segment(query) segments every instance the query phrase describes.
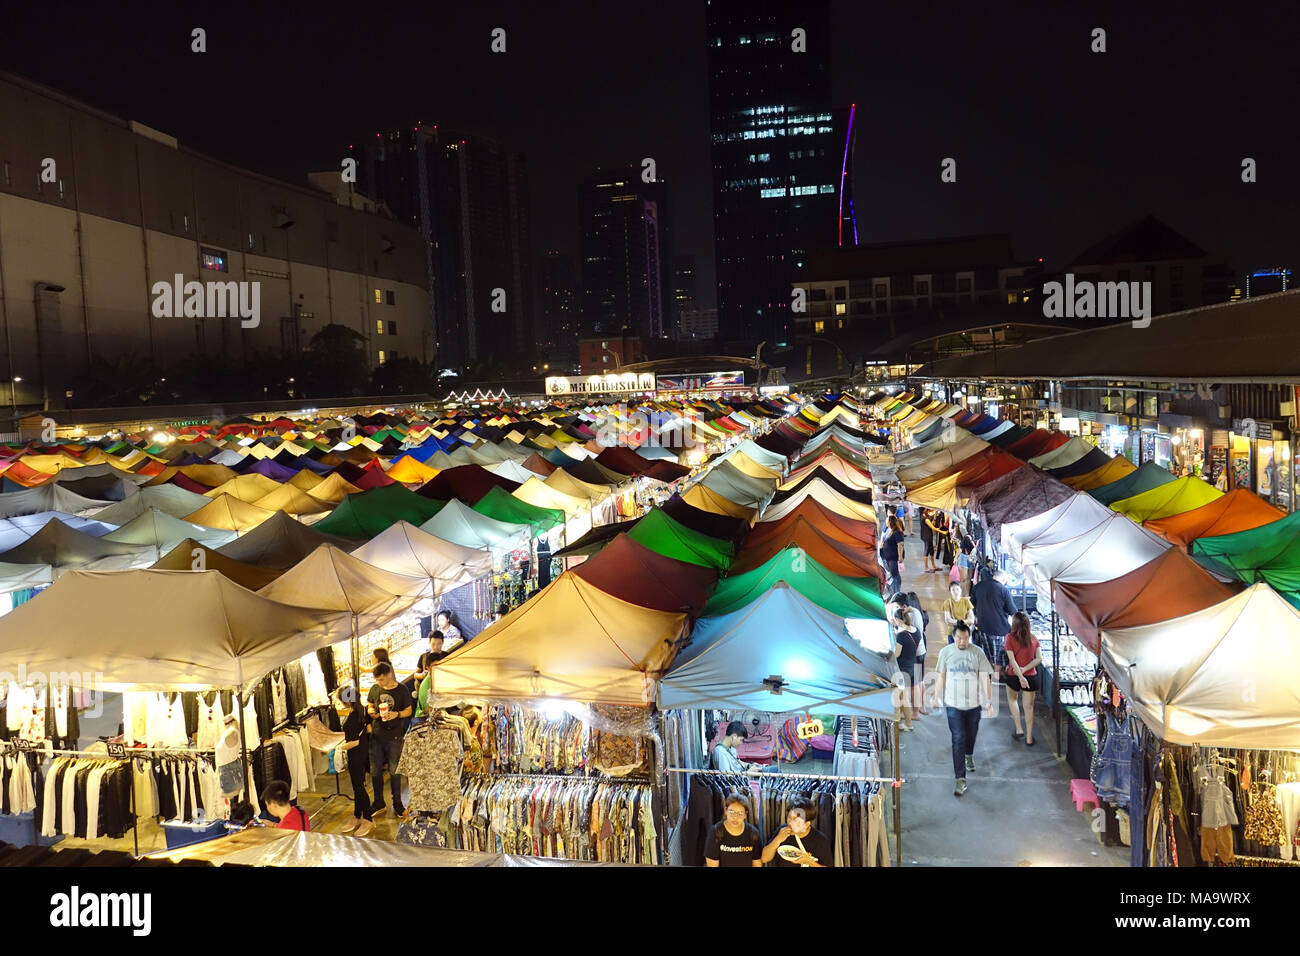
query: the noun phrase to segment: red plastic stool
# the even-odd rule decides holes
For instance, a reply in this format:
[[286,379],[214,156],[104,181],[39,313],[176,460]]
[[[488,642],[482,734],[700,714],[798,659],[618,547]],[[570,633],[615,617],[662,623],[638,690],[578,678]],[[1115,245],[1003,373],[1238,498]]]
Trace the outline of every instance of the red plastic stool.
[[1099,799],[1093,784],[1088,778],[1073,778],[1070,783],[1070,792],[1077,811],[1082,812],[1085,804],[1090,803],[1095,807],[1099,807]]

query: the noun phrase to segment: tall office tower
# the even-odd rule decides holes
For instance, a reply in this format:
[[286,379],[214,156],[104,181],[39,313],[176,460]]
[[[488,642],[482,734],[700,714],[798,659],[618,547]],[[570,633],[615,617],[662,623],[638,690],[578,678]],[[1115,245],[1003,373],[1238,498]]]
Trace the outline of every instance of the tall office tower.
[[666,337],[672,309],[665,302],[671,279],[666,266],[667,231],[665,227],[665,182],[642,183],[639,169],[630,167],[593,174],[580,187],[583,336],[598,336],[628,332],[645,340]]
[[538,329],[530,260],[527,179],[524,157],[485,137],[421,125],[411,129],[381,134],[363,142],[358,157],[358,190],[364,195],[387,205],[395,218],[420,230],[428,243],[427,258],[439,366],[458,367],[489,359],[516,367],[532,360]]
[[577,359],[580,314],[579,309],[577,277],[574,258],[556,251],[548,251],[541,261],[540,310],[542,325],[538,343],[538,358],[548,363],[559,361],[571,362]]
[[683,312],[695,309],[697,305],[698,291],[697,293],[696,258],[692,255],[679,255],[674,257],[673,280],[673,291],[674,333],[680,332],[681,318]]
[[765,340],[772,349],[789,343],[792,334],[791,287],[805,249],[827,243],[854,244],[851,176],[854,108],[833,109],[831,104],[829,0],[791,0],[759,5],[746,0],[709,0],[706,17],[711,120],[715,243],[720,334],[724,340],[751,346]]

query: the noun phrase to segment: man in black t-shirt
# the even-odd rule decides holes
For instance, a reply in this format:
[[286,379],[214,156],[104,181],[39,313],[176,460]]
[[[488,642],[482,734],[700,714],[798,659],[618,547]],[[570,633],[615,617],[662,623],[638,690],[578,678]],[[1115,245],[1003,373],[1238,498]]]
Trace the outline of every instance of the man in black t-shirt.
[[724,820],[713,827],[705,853],[705,867],[761,867],[761,836],[755,827],[747,822],[748,807],[744,800],[737,795],[730,795],[724,802]]
[[377,815],[387,806],[382,802],[384,764],[388,765],[395,814],[400,817],[404,812],[401,800],[402,789],[401,780],[396,771],[401,756],[403,740],[413,711],[412,697],[406,687],[397,681],[391,665],[381,662],[374,669],[375,684],[369,690],[367,711],[372,719],[370,753],[372,779],[376,801],[372,806],[372,816]]
[[762,861],[776,866],[791,867],[831,867],[835,866],[832,847],[825,835],[813,828],[817,816],[815,806],[805,798],[800,797],[791,804],[787,814],[787,824],[778,831],[762,852]]

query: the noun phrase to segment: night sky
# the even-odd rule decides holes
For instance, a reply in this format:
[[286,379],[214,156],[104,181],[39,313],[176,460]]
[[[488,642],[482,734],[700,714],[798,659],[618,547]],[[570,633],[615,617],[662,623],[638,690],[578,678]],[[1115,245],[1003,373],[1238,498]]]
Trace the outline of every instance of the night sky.
[[[1062,265],[1092,242],[1151,212],[1238,269],[1300,264],[1297,199],[1300,153],[1294,131],[1300,10],[1222,4],[1200,16],[1166,5],[1177,17],[1120,4],[1089,4],[1086,13],[1041,3],[997,12],[975,4],[931,5],[832,2],[834,88],[837,104],[857,102],[856,205],[862,242],[1010,231],[1020,259],[1044,257],[1049,268]],[[73,13],[74,5],[9,4],[0,41],[0,68],[37,80],[116,115],[151,125],[216,158],[303,185],[308,170],[336,168],[349,142],[421,120],[493,136],[527,155],[535,248],[578,253],[577,184],[596,167],[631,163],[652,155],[668,184],[676,251],[698,256],[703,299],[713,279],[704,2],[607,2],[252,5],[237,3],[136,5],[128,16],[106,4]],[[199,25],[208,31],[208,53],[191,54],[189,31]],[[1239,166],[1246,155],[1258,160],[1258,183],[1242,184]],[[939,160],[957,158],[958,183],[940,183]],[[1108,53],[1089,53],[1090,30],[1106,27]],[[490,30],[506,28],[508,53],[490,53]]]

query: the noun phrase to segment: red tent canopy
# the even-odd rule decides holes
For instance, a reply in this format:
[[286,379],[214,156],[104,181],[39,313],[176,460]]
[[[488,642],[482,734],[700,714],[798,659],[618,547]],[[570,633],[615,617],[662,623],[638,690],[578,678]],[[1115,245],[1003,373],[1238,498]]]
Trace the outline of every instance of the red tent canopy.
[[641,475],[650,470],[654,462],[640,456],[630,449],[622,447],[605,448],[595,459],[601,465],[626,475]]
[[471,464],[445,469],[421,487],[417,493],[424,497],[440,500],[459,500],[472,507],[495,486],[511,495],[521,484],[496,474],[480,466]]
[[785,516],[777,521],[769,522],[761,522],[755,526],[755,531],[771,526],[785,527],[802,518],[823,529],[833,528],[840,532],[836,539],[843,541],[847,538],[857,543],[873,547],[877,537],[877,525],[873,522],[855,519],[828,508],[810,495]]
[[759,526],[746,540],[744,545],[729,568],[729,574],[738,574],[759,567],[784,548],[794,546],[801,548],[814,560],[831,572],[851,577],[874,577],[883,580],[873,546],[864,546],[861,542],[843,540],[847,535],[835,528],[822,529],[802,517],[784,526],[779,522]]
[[717,570],[669,558],[645,547],[624,534],[619,534],[603,549],[573,569],[574,573],[595,587],[624,601],[655,610],[697,615],[707,602],[717,582]]

